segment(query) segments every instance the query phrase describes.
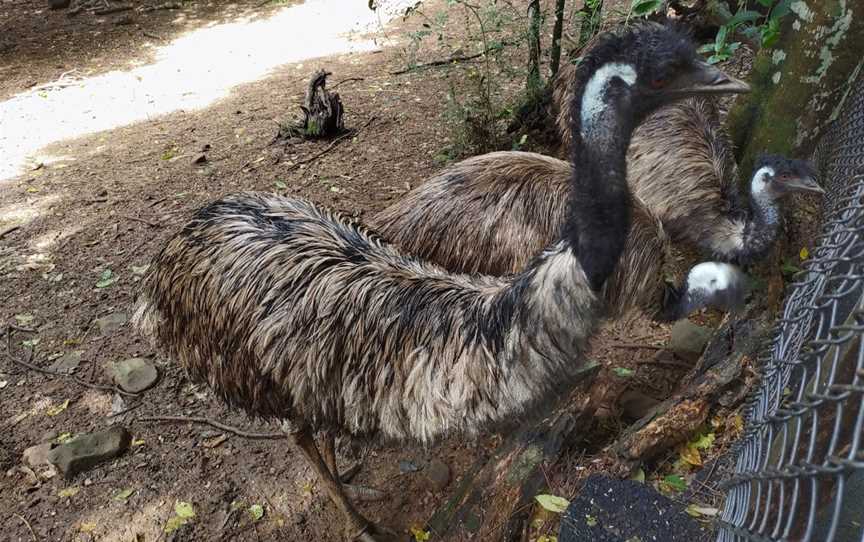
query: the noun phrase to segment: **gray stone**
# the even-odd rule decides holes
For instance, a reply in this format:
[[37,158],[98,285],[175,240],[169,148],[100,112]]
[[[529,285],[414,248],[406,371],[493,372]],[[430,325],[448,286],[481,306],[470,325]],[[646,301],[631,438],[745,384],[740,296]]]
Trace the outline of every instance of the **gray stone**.
[[626,390],[620,397],[618,401],[623,419],[633,421],[638,420],[645,416],[661,403],[657,400],[637,390]]
[[401,473],[410,473],[418,471],[422,469],[414,462],[409,460],[400,460],[398,465]]
[[82,358],[82,351],[74,351],[66,354],[57,359],[49,368],[50,370],[65,374],[73,374],[78,367]]
[[120,312],[115,313],[112,313],[98,319],[95,322],[103,336],[111,335],[123,326],[128,320],[127,314]]
[[450,483],[451,474],[449,466],[443,462],[437,459],[434,459],[429,462],[424,471],[425,474],[433,490],[440,491],[444,489]]
[[114,382],[122,389],[130,393],[139,393],[151,387],[158,380],[158,370],[147,359],[141,358],[131,358],[113,364]]
[[131,442],[131,436],[126,428],[119,426],[115,426],[100,432],[82,435],[73,439],[50,450],[47,457],[51,463],[60,469],[66,478],[70,478],[93,467],[98,464],[118,456],[128,449]]
[[694,324],[688,320],[681,320],[674,325],[671,331],[670,349],[680,358],[691,363],[696,363],[699,359],[713,333],[712,329],[704,327]]
[[50,464],[49,455],[53,445],[51,442],[43,442],[43,443],[27,448],[23,453],[23,460],[29,467],[34,468]]
[[599,475],[592,475],[586,481],[561,518],[561,526],[558,538],[559,542],[622,542],[635,540],[646,541],[672,541],[707,542],[713,539],[711,533],[686,513],[685,506],[659,493],[650,485],[630,480],[619,480]]

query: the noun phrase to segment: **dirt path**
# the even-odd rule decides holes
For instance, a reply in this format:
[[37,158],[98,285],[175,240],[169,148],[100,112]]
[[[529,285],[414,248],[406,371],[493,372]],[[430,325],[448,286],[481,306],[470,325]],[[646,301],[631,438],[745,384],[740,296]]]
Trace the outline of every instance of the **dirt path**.
[[[401,67],[394,48],[379,36],[356,36],[346,45],[342,31],[328,36],[280,35],[267,24],[295,8],[291,5],[256,7],[256,2],[190,4],[121,22],[119,13],[107,22],[84,12],[74,19],[20,2],[4,4],[1,22],[0,154],[0,307],[0,320],[37,329],[35,334],[17,332],[10,342],[13,355],[23,359],[33,344],[33,363],[46,368],[61,355],[80,352],[80,377],[107,384],[114,362],[136,356],[153,358],[161,373],[160,383],[139,399],[127,399],[128,414],[112,417],[112,394],[21,369],[5,359],[0,369],[0,473],[0,526],[8,540],[159,540],[178,500],[194,503],[196,518],[174,535],[176,540],[340,540],[339,517],[298,455],[283,441],[220,440],[210,427],[151,424],[134,421],[142,415],[205,415],[252,428],[257,425],[221,408],[202,387],[188,383],[175,366],[157,356],[126,323],[114,332],[100,332],[97,318],[130,313],[142,267],[195,208],[219,195],[243,189],[278,191],[304,197],[358,215],[382,208],[441,167],[438,155],[448,142],[441,117],[448,84],[443,71],[428,71],[395,77],[388,72]],[[355,482],[389,492],[387,501],[362,506],[368,516],[401,531],[422,524],[447,493],[433,490],[422,472],[401,474],[399,460],[421,463],[433,456],[450,465],[454,484],[472,461],[495,446],[495,436],[478,443],[447,442],[433,449],[372,447],[347,454],[364,462]],[[333,81],[358,78],[338,88],[347,108],[346,126],[365,128],[316,161],[292,170],[291,165],[325,148],[326,142],[269,147],[278,122],[297,107],[309,72],[320,66],[334,72]],[[44,439],[99,430],[117,422],[130,428],[136,442],[131,451],[70,481],[17,469],[22,451]],[[212,33],[210,46],[192,42],[191,56],[178,49],[153,49],[188,31],[222,24],[228,34]],[[222,46],[243,40],[242,29],[272,42],[273,55],[243,64],[251,50]],[[665,328],[642,325],[606,330],[608,340],[665,336]],[[171,70],[188,70],[181,81],[220,76],[208,86],[214,94],[190,94],[169,77]],[[652,352],[620,351],[601,343],[597,353],[613,363],[634,364]],[[313,61],[291,56],[298,41],[315,42],[325,42]],[[254,523],[244,511],[254,504],[262,505],[265,517]],[[97,287],[109,270],[113,283]]]

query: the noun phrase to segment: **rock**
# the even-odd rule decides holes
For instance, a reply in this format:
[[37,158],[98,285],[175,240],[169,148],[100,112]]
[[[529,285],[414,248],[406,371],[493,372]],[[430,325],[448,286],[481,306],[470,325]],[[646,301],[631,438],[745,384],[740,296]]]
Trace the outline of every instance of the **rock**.
[[59,432],[55,430],[49,430],[41,435],[39,442],[42,443],[51,442],[55,440],[59,437]]
[[429,462],[424,472],[431,486],[434,491],[441,491],[449,484],[451,475],[449,466],[443,462],[437,459],[434,459]]
[[408,460],[400,460],[398,465],[400,471],[402,474],[416,472],[422,469],[415,462]]
[[102,462],[118,456],[130,447],[131,436],[126,428],[119,426],[114,426],[106,430],[96,433],[84,434],[54,448],[48,454],[49,461],[60,469],[67,478],[72,478],[77,474],[87,470]]
[[697,542],[706,542],[714,538],[686,513],[685,506],[674,501],[656,491],[652,486],[631,480],[619,480],[599,475],[592,475],[585,482],[581,490],[562,516],[558,542],[612,542],[666,540]]
[[125,313],[118,312],[116,313],[112,313],[96,320],[95,322],[103,336],[111,335],[124,325],[129,320]]
[[68,8],[71,3],[71,0],[48,0],[48,2],[50,9],[55,10],[64,9]]
[[43,442],[43,443],[27,448],[23,453],[23,460],[30,468],[36,468],[45,465],[50,464],[49,454],[52,449],[53,445],[51,442]]
[[694,324],[688,320],[681,320],[674,325],[671,331],[670,349],[680,358],[691,363],[696,363],[699,359],[713,333],[712,329],[704,327]]
[[66,354],[57,359],[49,368],[49,370],[65,374],[73,374],[79,365],[82,358],[82,351],[74,351]]
[[652,398],[637,390],[627,390],[622,394],[618,400],[622,418],[626,420],[633,421],[639,420],[645,416],[661,402],[656,399]]
[[158,380],[158,372],[154,366],[146,359],[142,358],[132,358],[115,363],[113,369],[115,383],[122,389],[130,393],[139,393],[151,387]]

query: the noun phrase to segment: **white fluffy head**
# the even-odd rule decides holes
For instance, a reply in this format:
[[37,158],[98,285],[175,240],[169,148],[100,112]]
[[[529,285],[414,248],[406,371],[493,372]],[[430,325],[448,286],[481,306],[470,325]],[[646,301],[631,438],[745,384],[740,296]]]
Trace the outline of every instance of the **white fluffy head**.
[[766,192],[769,178],[774,176],[776,172],[771,166],[762,166],[753,175],[751,183],[751,191],[754,196],[764,195]]
[[611,62],[602,66],[592,75],[587,84],[582,98],[581,119],[581,125],[583,134],[592,126],[596,118],[606,106],[605,100],[606,90],[610,82],[615,78],[620,79],[629,86],[634,85],[638,77],[635,68],[630,64]]
[[693,267],[688,275],[687,282],[688,290],[702,290],[708,292],[715,292],[724,290],[739,283],[741,277],[741,273],[734,265],[717,262],[704,262]]

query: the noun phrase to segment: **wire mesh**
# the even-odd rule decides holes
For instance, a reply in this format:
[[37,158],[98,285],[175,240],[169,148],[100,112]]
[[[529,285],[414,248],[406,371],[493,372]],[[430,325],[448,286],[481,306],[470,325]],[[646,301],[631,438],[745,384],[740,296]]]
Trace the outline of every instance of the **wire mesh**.
[[823,227],[811,256],[804,264],[787,296],[781,318],[777,320],[769,344],[760,360],[762,383],[746,404],[745,429],[737,448],[735,472],[725,485],[727,492],[718,542],[745,540],[864,541],[864,398],[864,221],[864,77],[859,77],[841,112],[821,141],[815,158],[826,193]]

